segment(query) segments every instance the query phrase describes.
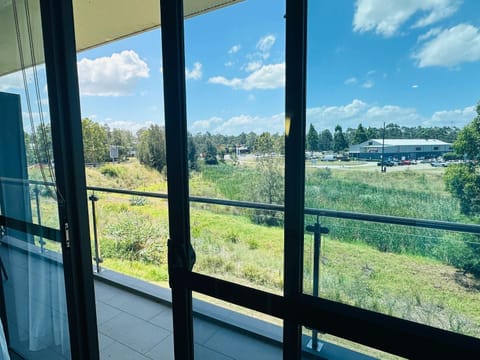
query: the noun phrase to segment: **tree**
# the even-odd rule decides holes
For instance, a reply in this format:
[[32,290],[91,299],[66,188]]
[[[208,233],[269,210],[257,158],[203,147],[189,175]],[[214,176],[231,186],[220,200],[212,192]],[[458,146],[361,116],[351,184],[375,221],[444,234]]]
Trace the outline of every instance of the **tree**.
[[260,136],[256,137],[255,143],[254,144],[254,148],[255,152],[262,156],[264,156],[274,151],[274,141],[270,133],[268,132],[263,132]]
[[[444,176],[447,190],[456,198],[459,200],[461,212],[466,215],[472,217],[480,215],[480,166],[478,162],[480,158],[480,102],[477,106],[477,115],[470,124],[466,125],[460,132],[453,146],[456,153],[464,156],[471,161],[464,163],[450,165],[447,169]],[[468,240],[466,249],[469,251],[463,254],[458,260],[459,266],[477,276],[480,276],[480,242],[478,238]]]
[[117,146],[119,150],[119,157],[120,159],[128,157],[129,153],[133,149],[134,141],[133,135],[130,131],[126,130],[118,129],[113,129],[111,132],[110,140],[109,144],[112,145]]
[[322,151],[328,151],[332,150],[333,137],[331,133],[328,129],[324,129],[319,136],[319,150]]
[[334,137],[334,146],[333,150],[338,153],[344,151],[347,147],[348,149],[348,143],[346,139],[341,126],[337,125],[335,128]]
[[84,118],[82,121],[82,129],[84,149],[84,155],[86,163],[96,163],[101,162],[108,158],[109,152],[107,137],[107,133],[104,127],[88,118]]
[[187,157],[188,155],[188,163],[189,169],[194,170],[198,170],[197,156],[198,156],[195,142],[192,135],[188,132],[187,138],[187,142],[188,152]]
[[310,124],[309,130],[307,134],[306,144],[307,146],[307,150],[313,153],[314,151],[318,151],[319,149],[319,138],[318,133],[313,125],[314,124]]
[[447,190],[455,197],[459,200],[462,213],[466,215],[476,215],[480,214],[480,178],[478,161],[480,158],[480,102],[477,108],[477,116],[461,130],[453,146],[454,151],[458,154],[465,157],[471,161],[461,164],[453,164],[446,170],[445,179]]
[[352,142],[352,144],[359,144],[364,142],[368,140],[369,139],[367,133],[367,132],[360,122],[353,135]]
[[[251,200],[254,201],[272,204],[283,204],[284,200],[284,178],[281,163],[281,158],[277,156],[280,139],[283,139],[283,136],[272,136],[269,132],[265,132],[256,138],[254,148],[257,156],[256,168],[259,175],[252,182]],[[275,211],[255,210],[253,217],[254,221],[270,225],[278,225],[282,220]]]
[[205,163],[209,165],[214,165],[218,164],[217,155],[217,149],[216,147],[210,139],[209,138],[206,142],[205,159]]
[[166,164],[165,139],[165,133],[164,128],[157,125],[151,125],[148,129],[142,130],[139,134],[139,141],[137,149],[138,157],[140,163],[153,168],[161,172]]
[[41,164],[47,164],[53,160],[52,140],[51,133],[51,129],[50,124],[39,124],[36,128],[34,132],[28,136],[25,136],[26,145],[28,146],[27,150],[27,161],[29,161],[29,154],[31,157],[31,161]]

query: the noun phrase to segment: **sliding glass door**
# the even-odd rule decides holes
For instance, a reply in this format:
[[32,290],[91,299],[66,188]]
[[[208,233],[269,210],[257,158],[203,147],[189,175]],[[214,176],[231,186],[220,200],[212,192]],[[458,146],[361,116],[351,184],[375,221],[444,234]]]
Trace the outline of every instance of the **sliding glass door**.
[[[0,334],[0,357],[7,359],[9,353],[15,359],[47,359],[98,358],[98,343],[96,338],[86,334],[96,334],[94,298],[89,244],[85,186],[78,101],[78,86],[75,82],[75,52],[71,4],[58,4],[47,1],[12,1],[5,2],[0,8],[0,40],[2,44],[2,61],[0,65],[0,121],[2,129],[0,133],[0,274],[0,315],[2,322]],[[60,40],[58,33],[65,35]]]

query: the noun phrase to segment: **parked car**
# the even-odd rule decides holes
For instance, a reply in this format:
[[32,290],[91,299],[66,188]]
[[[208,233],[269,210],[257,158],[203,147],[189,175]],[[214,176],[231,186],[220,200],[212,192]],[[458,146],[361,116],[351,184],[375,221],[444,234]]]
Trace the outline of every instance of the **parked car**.
[[434,161],[436,162],[431,162],[431,166],[434,167],[447,167],[448,165],[448,163],[444,162]]
[[[383,165],[386,166],[390,167],[392,166],[399,165],[394,162],[395,161],[389,160],[387,160],[383,162]],[[381,160],[380,162],[377,162],[377,166],[381,166],[382,164]]]

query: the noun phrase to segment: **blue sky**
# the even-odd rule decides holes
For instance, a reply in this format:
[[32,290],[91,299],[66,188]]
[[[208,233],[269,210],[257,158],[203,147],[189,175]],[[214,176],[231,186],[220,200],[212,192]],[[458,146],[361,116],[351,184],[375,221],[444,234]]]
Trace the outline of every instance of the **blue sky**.
[[[475,116],[474,106],[480,99],[478,88],[480,69],[480,0],[360,0],[322,1],[312,0],[309,4],[307,121],[320,130],[327,128],[331,130],[339,123],[343,128],[357,127],[360,122],[365,126],[382,126],[383,122],[409,126],[463,126]],[[248,0],[238,4],[186,20],[185,27],[187,90],[187,111],[190,131],[230,134],[253,131],[283,132],[285,49],[285,4],[278,0]],[[135,130],[153,123],[164,124],[160,30],[155,30],[77,54],[83,115],[113,127]],[[14,88],[15,80],[0,77],[0,91]]]

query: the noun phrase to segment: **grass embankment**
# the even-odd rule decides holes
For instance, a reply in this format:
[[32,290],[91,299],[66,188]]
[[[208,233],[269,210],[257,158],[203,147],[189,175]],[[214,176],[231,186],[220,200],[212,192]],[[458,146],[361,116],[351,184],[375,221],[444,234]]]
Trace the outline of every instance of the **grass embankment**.
[[[434,255],[430,258],[411,254],[436,249],[446,239],[432,231],[418,231],[399,226],[393,227],[326,219],[324,223],[332,231],[323,240],[320,274],[321,295],[327,298],[396,316],[480,337],[480,282],[437,260],[441,256]],[[279,227],[270,227],[254,224],[244,210],[217,206],[192,204],[191,213],[192,242],[197,253],[195,270],[277,293],[283,292],[283,230]],[[440,171],[418,172],[414,170],[381,174],[374,171],[309,169],[307,173],[307,206],[375,213],[447,220],[459,219],[458,206],[443,189]],[[166,260],[166,242],[168,235],[167,205],[165,201],[112,194],[98,193],[97,211],[99,236],[106,267],[164,285],[168,279]],[[220,166],[206,168],[190,177],[190,190],[192,195],[247,200],[256,175],[254,167]],[[132,162],[113,165],[114,170],[102,168],[87,168],[87,184],[92,185],[164,192],[167,186],[163,176]],[[305,292],[311,291],[311,276],[312,240],[308,233],[305,237]],[[404,244],[397,254],[386,251],[399,242]],[[378,241],[383,241],[386,248],[379,250]],[[444,248],[444,255],[449,256],[448,248]]]

